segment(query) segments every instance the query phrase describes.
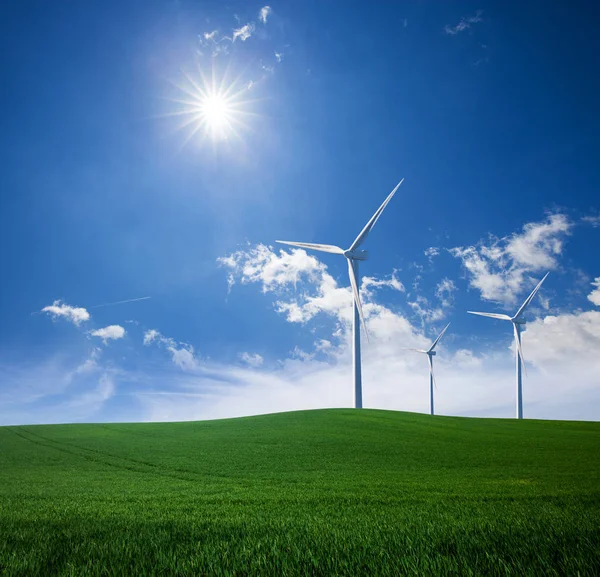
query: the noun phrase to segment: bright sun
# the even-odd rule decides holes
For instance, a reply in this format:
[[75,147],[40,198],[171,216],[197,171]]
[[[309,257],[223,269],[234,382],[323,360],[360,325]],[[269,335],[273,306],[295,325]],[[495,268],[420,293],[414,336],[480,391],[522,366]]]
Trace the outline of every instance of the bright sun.
[[223,136],[231,126],[233,110],[228,104],[225,98],[219,95],[206,95],[200,106],[200,111],[202,116],[202,120],[213,134],[213,136]]
[[214,71],[210,80],[200,74],[200,78],[196,79],[185,73],[186,82],[174,85],[185,94],[185,98],[177,98],[169,99],[183,106],[179,110],[168,113],[167,116],[182,116],[185,120],[180,124],[179,129],[189,129],[184,145],[198,133],[214,142],[236,138],[240,138],[242,130],[248,128],[245,120],[251,115],[248,109],[249,100],[247,98],[251,83],[240,85],[235,81],[230,82],[224,77],[217,81]]

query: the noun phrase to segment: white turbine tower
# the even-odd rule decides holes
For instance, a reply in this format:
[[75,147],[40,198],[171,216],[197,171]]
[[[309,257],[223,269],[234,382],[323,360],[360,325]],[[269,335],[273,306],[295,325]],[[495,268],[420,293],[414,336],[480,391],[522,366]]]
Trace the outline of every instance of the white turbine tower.
[[434,380],[433,365],[433,356],[436,356],[435,348],[447,329],[450,325],[449,322],[432,344],[428,350],[410,348],[412,349],[405,349],[425,354],[428,356],[430,381],[430,414],[434,416],[434,393],[433,391],[435,379]]
[[516,369],[516,419],[523,419],[522,385],[522,376],[521,371],[523,367],[526,373],[524,358],[521,343],[521,326],[527,323],[522,316],[545,280],[550,272],[548,272],[542,279],[521,306],[513,317],[503,314],[487,313],[481,312],[467,311],[468,313],[503,320],[510,321],[513,325],[513,329],[515,341]]
[[284,241],[279,240],[275,242],[307,249],[342,255],[347,258],[349,275],[352,288],[354,304],[353,331],[353,364],[355,399],[355,408],[362,408],[362,389],[360,343],[360,322],[362,324],[368,339],[359,293],[359,261],[365,261],[368,257],[367,251],[357,250],[364,241],[387,205],[405,179],[402,179],[385,200],[368,222],[349,248],[344,250],[336,246],[330,245]]

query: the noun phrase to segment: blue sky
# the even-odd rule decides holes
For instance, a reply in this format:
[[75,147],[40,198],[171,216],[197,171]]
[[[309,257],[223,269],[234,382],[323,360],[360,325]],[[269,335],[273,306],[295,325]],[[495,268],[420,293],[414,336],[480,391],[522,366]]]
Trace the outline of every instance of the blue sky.
[[[507,3],[387,3],[374,7],[356,2],[221,3],[182,0],[72,6],[12,3],[3,19],[0,43],[3,74],[0,193],[0,252],[2,275],[0,306],[0,424],[49,422],[195,419],[352,404],[349,338],[350,295],[345,262],[338,257],[276,247],[275,238],[348,246],[395,184],[406,179],[364,245],[372,257],[361,267],[366,318],[372,338],[364,350],[364,406],[427,412],[427,366],[401,349],[426,344],[448,322],[452,322],[437,358],[437,408],[443,414],[511,417],[514,412],[514,369],[510,331],[500,323],[467,315],[465,310],[514,311],[547,270],[552,271],[530,310],[523,342],[529,372],[524,385],[526,418],[599,419],[600,271],[597,255],[600,233],[597,69],[600,51],[595,28],[599,8]],[[219,102],[225,117],[206,111],[206,97]]]

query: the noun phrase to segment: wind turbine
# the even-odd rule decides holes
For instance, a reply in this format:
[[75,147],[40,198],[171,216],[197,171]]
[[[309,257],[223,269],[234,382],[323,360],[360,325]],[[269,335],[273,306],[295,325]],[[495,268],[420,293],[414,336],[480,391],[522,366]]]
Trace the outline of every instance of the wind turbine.
[[428,350],[410,348],[412,349],[405,349],[425,354],[428,356],[430,380],[430,414],[434,416],[434,395],[433,390],[435,381],[434,377],[433,368],[433,356],[436,356],[435,348],[447,329],[450,325],[449,322],[432,344]]
[[522,386],[522,376],[521,372],[522,366],[525,370],[525,362],[522,350],[521,341],[521,326],[527,323],[522,316],[545,280],[549,274],[549,271],[542,279],[521,306],[513,317],[503,314],[487,313],[481,312],[467,311],[468,313],[503,320],[510,321],[513,325],[513,329],[516,347],[515,346],[516,364],[516,393],[517,397],[516,408],[516,419],[523,419]]
[[369,252],[362,250],[357,250],[364,241],[387,205],[390,201],[404,180],[403,178],[388,196],[371,218],[349,248],[345,250],[337,246],[320,244],[294,242],[277,240],[276,242],[301,248],[342,255],[347,259],[349,276],[353,294],[353,306],[354,310],[353,321],[353,368],[354,376],[355,408],[362,408],[362,388],[360,342],[360,323],[362,323],[368,341],[368,335],[365,323],[359,293],[359,262],[367,260]]

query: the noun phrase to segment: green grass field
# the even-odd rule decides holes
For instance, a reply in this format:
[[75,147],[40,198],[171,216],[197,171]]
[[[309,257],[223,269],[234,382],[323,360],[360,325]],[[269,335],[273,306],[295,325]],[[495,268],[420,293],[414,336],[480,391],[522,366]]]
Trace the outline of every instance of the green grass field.
[[600,575],[600,423],[448,418],[386,411],[342,409],[298,412],[220,421],[158,424],[113,424],[0,427],[0,575],[109,575],[113,574],[250,575]]

